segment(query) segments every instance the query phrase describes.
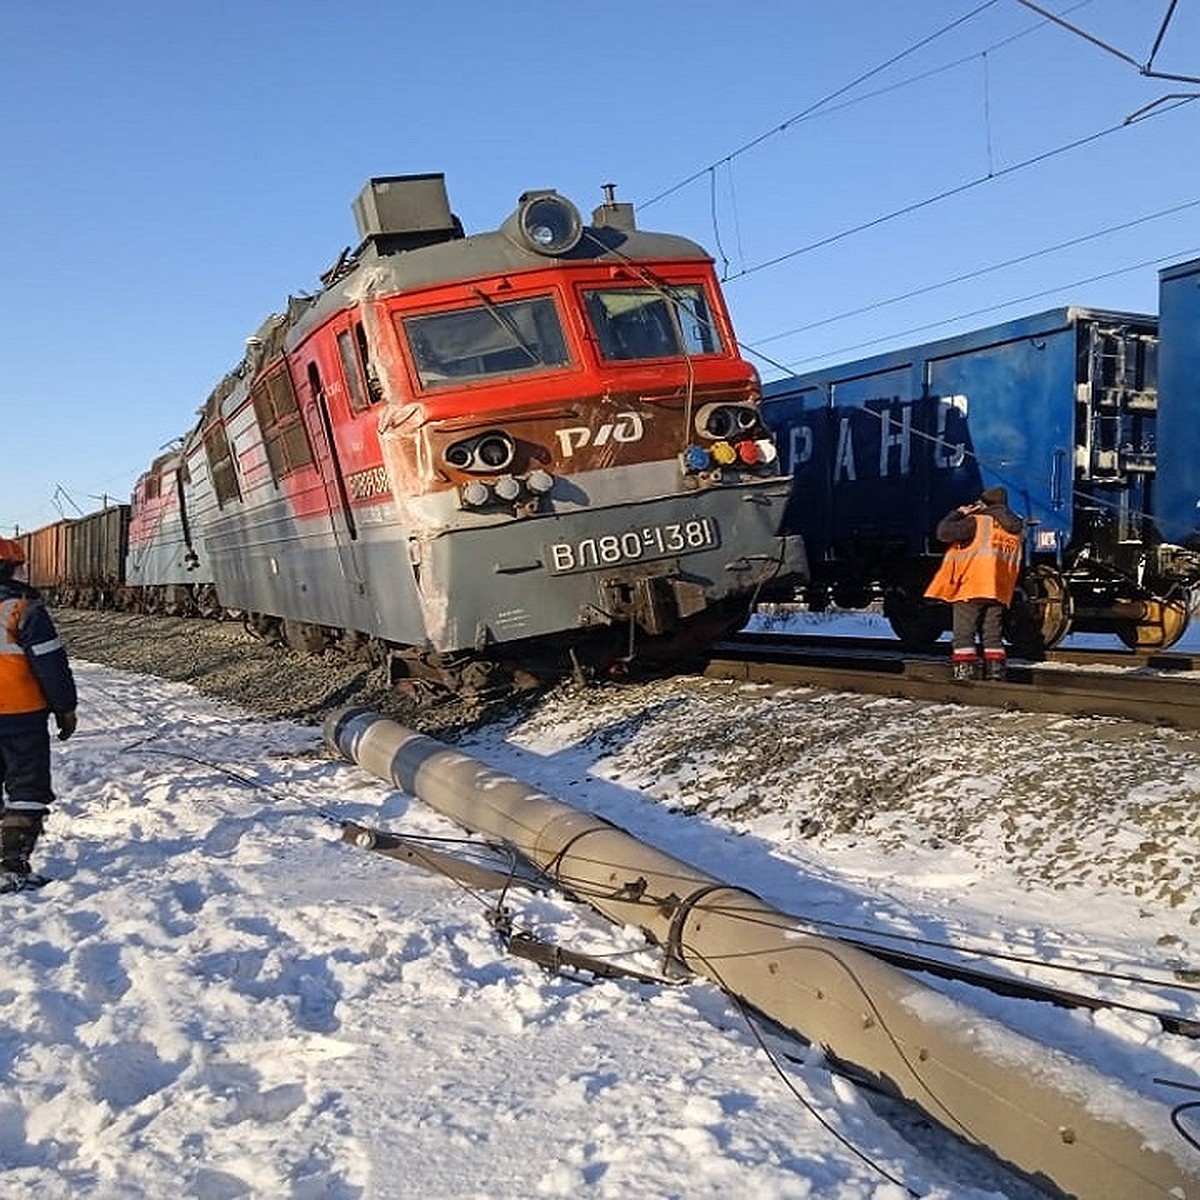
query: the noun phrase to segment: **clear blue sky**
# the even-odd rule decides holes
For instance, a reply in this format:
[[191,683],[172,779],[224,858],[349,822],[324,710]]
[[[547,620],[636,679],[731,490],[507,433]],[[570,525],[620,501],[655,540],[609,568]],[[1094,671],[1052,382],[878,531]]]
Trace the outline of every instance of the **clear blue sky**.
[[[244,339],[292,293],[317,290],[317,278],[356,237],[350,204],[370,175],[441,171],[468,231],[496,227],[527,188],[556,187],[589,212],[609,180],[637,207],[640,225],[691,235],[721,259],[735,322],[766,378],[1067,304],[1156,312],[1156,264],[1200,255],[1199,203],[1200,156],[1200,100],[1119,129],[1126,117],[1157,99],[1200,87],[1142,75],[1169,0],[1042,0],[1134,61],[1134,65],[1041,18],[1015,0],[692,0],[614,0],[578,6],[527,0],[447,0],[435,5],[382,0],[0,0],[0,227],[3,239],[0,534],[40,525],[128,494],[140,469],[191,425],[209,390],[240,357]],[[1161,71],[1200,77],[1200,0],[1182,0],[1153,63]],[[947,286],[934,286],[1025,255],[1026,261]]]

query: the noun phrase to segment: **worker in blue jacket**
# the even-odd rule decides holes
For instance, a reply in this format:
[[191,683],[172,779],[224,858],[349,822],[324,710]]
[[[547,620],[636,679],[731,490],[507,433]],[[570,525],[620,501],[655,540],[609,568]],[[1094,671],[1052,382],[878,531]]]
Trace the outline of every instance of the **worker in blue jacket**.
[[31,871],[30,858],[43,828],[44,820],[52,800],[48,715],[54,714],[60,740],[69,738],[76,729],[77,691],[67,654],[38,592],[13,576],[26,559],[20,541],[0,537],[0,805],[0,893],[40,885],[45,879]]

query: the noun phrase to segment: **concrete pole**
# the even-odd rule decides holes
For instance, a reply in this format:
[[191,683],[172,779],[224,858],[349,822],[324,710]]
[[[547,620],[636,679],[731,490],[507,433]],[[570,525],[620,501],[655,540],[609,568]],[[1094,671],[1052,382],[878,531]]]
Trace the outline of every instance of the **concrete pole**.
[[1032,1041],[854,947],[803,931],[799,920],[592,815],[580,811],[449,747],[370,711],[350,709],[334,714],[325,723],[325,740],[340,754],[426,803],[468,830],[508,842],[573,894],[614,922],[634,925],[694,973],[705,976],[801,1037],[824,1048],[835,1061],[914,1103],[942,1126],[1027,1174],[1084,1200],[1200,1200],[1200,1158],[1175,1131],[1166,1107],[1121,1087],[1081,1062]]

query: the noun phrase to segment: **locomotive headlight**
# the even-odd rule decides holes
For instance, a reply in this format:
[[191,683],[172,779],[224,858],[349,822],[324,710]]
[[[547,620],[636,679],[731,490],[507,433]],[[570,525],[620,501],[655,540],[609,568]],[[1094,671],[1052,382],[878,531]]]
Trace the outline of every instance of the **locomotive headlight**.
[[711,448],[711,453],[713,461],[722,466],[729,465],[736,461],[738,457],[737,452],[729,442],[723,440],[715,443]]
[[475,456],[479,468],[495,471],[502,470],[511,463],[515,453],[515,446],[511,437],[504,432],[494,431],[480,437],[476,445]]
[[740,434],[744,435],[756,429],[759,421],[757,410],[751,406],[740,404],[710,404],[702,407],[696,415],[695,426],[698,433],[714,438],[725,439]]
[[509,467],[515,457],[516,445],[511,436],[502,430],[490,430],[478,436],[454,443],[443,450],[443,457],[446,464],[458,470],[482,473],[492,473],[502,471]]
[[495,495],[502,500],[511,502],[519,496],[521,489],[520,483],[511,475],[506,474],[498,478],[494,484]]
[[545,255],[560,255],[568,252],[578,243],[582,234],[582,222],[579,212],[571,202],[552,190],[525,192],[520,198],[518,210],[501,226],[507,236],[528,248]]
[[481,507],[489,501],[490,491],[487,485],[477,480],[472,480],[461,488],[461,498],[465,507]]
[[718,407],[711,410],[702,426],[703,430],[712,436],[720,438],[726,437],[734,430],[735,426],[729,408]]
[[778,457],[778,451],[774,442],[768,438],[757,439],[754,443],[757,448],[759,461],[764,464],[770,464],[775,462]]

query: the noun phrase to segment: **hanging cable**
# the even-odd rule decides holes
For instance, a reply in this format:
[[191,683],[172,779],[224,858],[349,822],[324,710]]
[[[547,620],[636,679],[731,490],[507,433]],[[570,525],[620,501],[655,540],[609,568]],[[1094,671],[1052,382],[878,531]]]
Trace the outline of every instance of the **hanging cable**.
[[[691,946],[684,946],[685,951],[702,963],[726,996],[732,1000],[761,1048],[784,1083],[815,1120],[837,1141],[890,1183],[902,1188],[911,1197],[919,1197],[920,1193],[916,1192],[857,1147],[819,1112],[814,1105],[799,1093],[766,1045],[751,1017],[749,1007],[726,982],[711,956],[707,956]],[[839,963],[848,973],[864,1003],[898,1057],[908,1069],[913,1079],[927,1096],[932,1108],[942,1112],[947,1127],[977,1144],[984,1144],[939,1099],[927,1085],[901,1043],[892,1032],[874,1000],[866,988],[844,964]]]
[[714,242],[719,253],[722,266],[721,276],[728,274],[729,260],[722,244],[718,217],[717,194],[716,196],[717,184],[716,168],[710,168],[709,174],[710,212],[713,229]]
[[[1200,1139],[1183,1125],[1181,1118],[1185,1112],[1200,1108],[1200,1100],[1184,1102],[1175,1106],[1171,1113],[1172,1124],[1181,1137],[1195,1150],[1200,1151]],[[1194,1093],[1200,1094],[1200,1089],[1194,1085],[1176,1081],[1162,1077],[1154,1077],[1153,1082],[1157,1084],[1176,1088]]]
[[986,0],[974,9],[869,70],[815,102],[775,127],[753,138],[726,155],[637,206],[642,210],[664,199],[706,175],[717,167],[732,160],[805,118],[852,89],[968,21],[992,6],[998,0]]

